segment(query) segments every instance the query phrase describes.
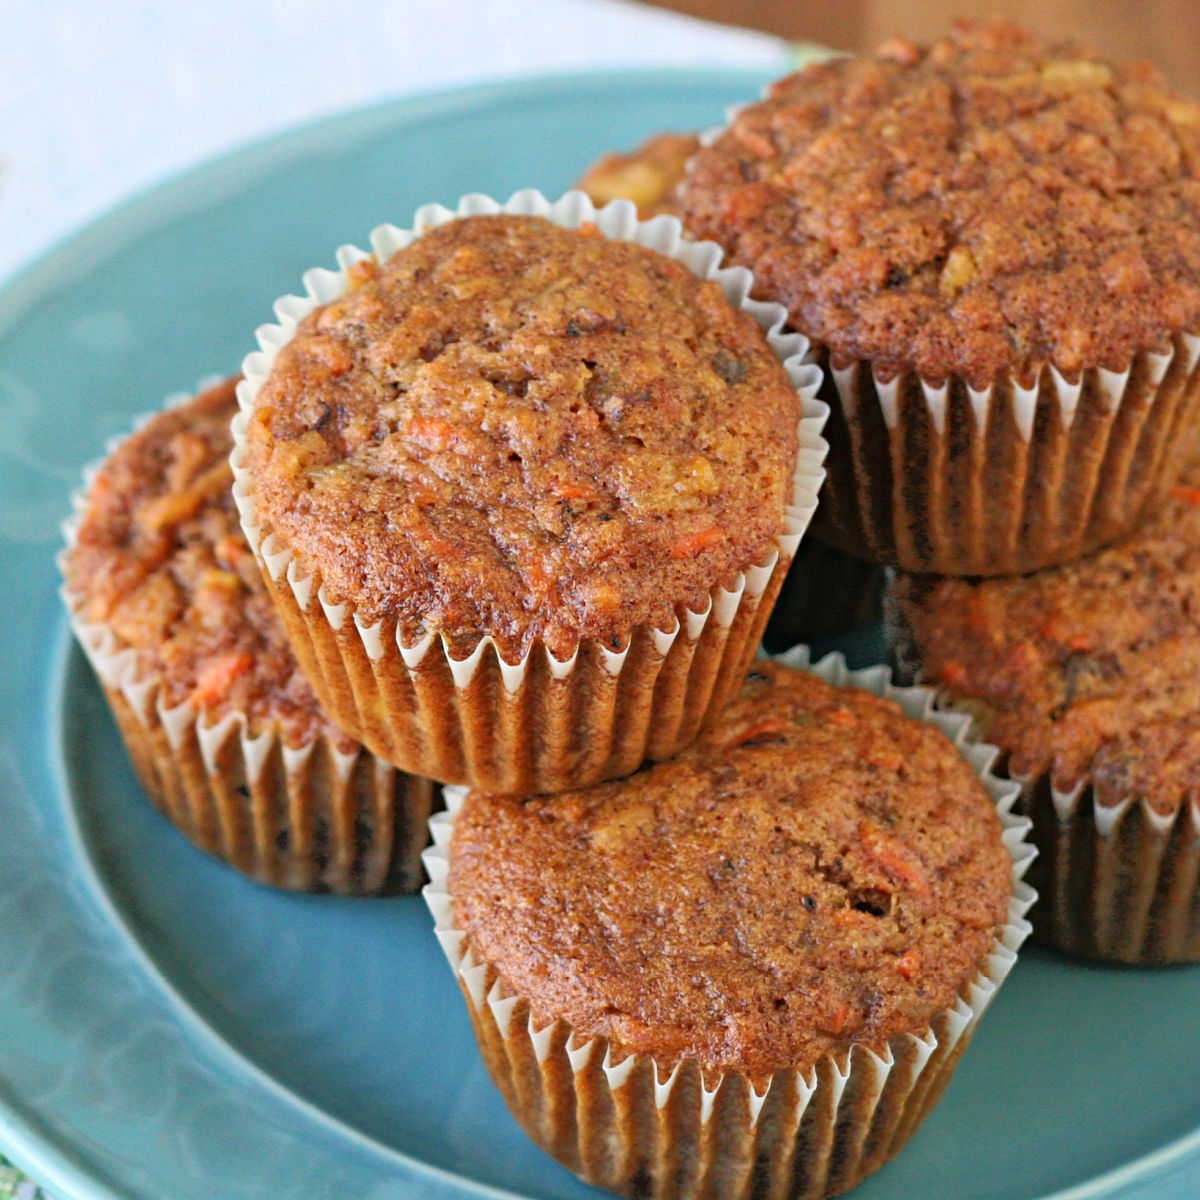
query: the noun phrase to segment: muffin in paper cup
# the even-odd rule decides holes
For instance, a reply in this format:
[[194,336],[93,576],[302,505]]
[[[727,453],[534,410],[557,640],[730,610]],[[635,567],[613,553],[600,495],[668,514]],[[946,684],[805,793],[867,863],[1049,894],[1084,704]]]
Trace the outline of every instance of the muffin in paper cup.
[[260,882],[287,889],[360,895],[385,890],[415,891],[424,879],[419,857],[426,840],[426,822],[441,794],[433,781],[405,775],[340,732],[323,713],[292,658],[236,519],[228,460],[236,380],[229,379],[192,396],[175,397],[165,411],[147,416],[131,436],[110,446],[107,458],[88,469],[85,486],[73,496],[74,515],[63,527],[68,544],[60,557],[72,626],[103,687],[139,778],[156,805],[194,844]]
[[675,191],[684,174],[686,163],[699,147],[699,138],[693,133],[662,132],[651,136],[631,151],[623,153],[607,153],[589,166],[572,187],[585,192],[598,207],[617,199],[626,199],[636,204],[640,218],[647,219],[663,213],[675,215],[673,208]]
[[[899,1151],[937,1101],[1030,928],[1023,917],[1035,894],[1021,879],[1035,852],[1024,840],[1029,822],[1009,812],[1018,788],[990,772],[996,749],[976,741],[969,715],[936,710],[932,691],[893,687],[883,666],[852,673],[835,654],[810,669],[833,686],[776,721],[762,721],[755,690],[788,685],[779,665],[808,666],[804,647],[761,665],[726,712],[734,750],[716,741],[728,771],[710,768],[709,782],[719,789],[743,769],[760,790],[773,767],[748,765],[747,754],[792,754],[792,725],[821,730],[811,757],[816,779],[821,757],[837,756],[836,778],[855,756],[895,778],[914,736],[943,772],[949,760],[962,775],[941,796],[967,781],[971,798],[958,790],[964,831],[953,844],[977,905],[955,939],[928,914],[926,932],[944,957],[935,968],[893,938],[921,907],[922,869],[901,810],[868,812],[860,790],[851,803],[862,815],[858,847],[822,858],[822,841],[792,851],[816,856],[804,887],[761,887],[789,867],[751,849],[775,819],[781,848],[793,830],[779,803],[747,805],[732,792],[689,806],[692,788],[672,778],[667,807],[684,806],[695,832],[673,840],[664,856],[645,848],[663,814],[616,798],[616,789],[634,788],[698,755],[712,728],[675,763],[656,764],[632,779],[560,797],[494,797],[449,787],[446,812],[433,819],[426,894],[441,943],[460,984],[485,1062],[515,1117],[537,1145],[589,1182],[632,1197],[826,1197],[852,1187]],[[557,884],[546,886],[545,912],[531,905],[521,841],[545,873],[558,879],[560,856],[546,852],[541,828],[560,820],[577,904],[561,907]],[[804,933],[843,888],[845,903],[821,917],[846,927],[834,942],[855,947],[866,992],[847,1006],[840,989],[837,950]],[[899,713],[860,733],[851,717],[880,706],[880,696],[947,735],[933,753],[927,728],[890,742]],[[472,913],[486,900],[492,911],[482,924],[495,949],[487,953],[455,913],[461,903]],[[734,981],[739,976],[761,978],[774,999],[762,1020]],[[787,990],[793,954],[823,973],[814,992]],[[608,898],[634,860],[637,903],[627,912]],[[695,966],[711,951],[742,963],[733,976]],[[537,1000],[499,971],[497,957],[536,980]],[[590,860],[621,852],[627,841],[629,861],[596,873]],[[722,887],[735,894],[742,874],[753,876],[731,910],[714,898]],[[546,941],[495,931],[546,923]],[[563,944],[600,945],[600,958],[564,956]],[[504,884],[478,872],[484,854],[493,854]],[[760,912],[788,935],[756,934]],[[580,1004],[606,1029],[578,1028]],[[641,997],[626,1009],[617,974]],[[730,841],[719,827],[721,809],[740,832]],[[656,931],[645,943],[627,930],[648,924]],[[913,996],[929,987],[926,1012],[913,1008]],[[835,809],[847,801],[840,788],[825,797]],[[799,1052],[807,1056],[782,1065],[770,1056]],[[711,928],[698,931],[696,912],[711,915]],[[455,831],[471,811],[465,843]],[[877,968],[895,982],[879,988]],[[682,998],[666,981],[674,970]]]
[[1041,898],[1031,914],[1035,937],[1063,951],[1095,959],[1141,965],[1200,961],[1200,828],[1195,780],[1200,769],[1200,570],[1200,469],[1193,461],[1155,515],[1133,536],[1082,560],[1024,577],[980,580],[894,575],[885,600],[887,635],[901,675],[938,689],[950,702],[973,710],[987,738],[1000,747],[1006,772],[1023,788],[1015,809],[1030,816],[1039,856],[1031,875]]
[[1169,94],[1153,67],[1108,63],[1080,45],[1043,41],[1007,22],[967,22],[928,47],[893,38],[874,55],[830,60],[775,83],[760,102],[741,108],[691,159],[675,207],[692,235],[713,238],[755,273],[759,295],[783,302],[827,370],[822,395],[831,406],[829,471],[813,533],[847,552],[907,571],[966,576],[1020,574],[1067,561],[1124,537],[1159,503],[1181,468],[1180,437],[1200,420],[1200,255],[1195,163],[1200,160],[1200,107]]
[[[453,211],[434,205],[418,210],[412,231],[383,225],[372,234],[373,252],[342,248],[339,272],[309,271],[306,296],[278,301],[279,324],[259,329],[260,352],[246,358],[232,463],[241,518],[303,669],[332,717],[378,755],[415,774],[503,791],[551,791],[627,774],[643,761],[674,755],[725,704],[753,656],[780,582],[814,510],[823,474],[825,405],[815,399],[821,372],[806,359],[807,340],[782,331],[784,310],[748,299],[753,280],[744,269],[722,269],[717,246],[687,241],[670,216],[639,223],[633,205],[618,201],[598,211],[581,192],[551,202],[526,190],[502,205],[483,196],[466,196]],[[733,490],[752,499],[745,517],[687,532],[666,552],[632,561],[638,538],[675,536],[672,522],[626,520],[625,476],[650,479],[640,452],[714,417],[671,417],[687,409],[694,348],[681,336],[634,365],[644,385],[613,390],[604,373],[626,369],[627,306],[638,314],[636,288],[653,271],[700,296],[703,320],[736,331],[738,352],[717,351],[705,376],[758,415],[737,444],[753,470],[715,482],[709,457],[672,488],[709,487],[687,520],[700,521]],[[556,283],[592,297],[567,317],[540,293],[530,302],[561,344],[579,342],[573,363],[552,360],[558,377],[583,369],[579,403],[566,410],[535,410],[549,335],[529,334],[521,364],[513,366],[517,338],[470,345],[460,329],[434,329],[450,300],[472,304],[484,263],[537,232],[557,245],[571,229],[572,252],[629,258],[642,266],[602,282],[570,276]],[[366,441],[399,447],[401,484],[376,499],[377,473],[336,479],[344,459],[325,468],[326,442],[311,441],[330,414],[351,424],[377,385],[382,399],[350,432],[357,454],[384,453]],[[407,270],[404,287],[436,286],[467,262],[437,304],[412,301],[371,335],[359,333],[379,313],[382,291],[362,287],[382,272]],[[619,430],[622,460],[580,477],[569,451],[601,428]],[[586,570],[552,560],[580,527],[610,548]],[[296,452],[312,488],[291,490],[269,518],[263,498],[275,494],[274,464],[291,471],[298,438],[310,439]],[[277,420],[276,394],[307,408],[287,429],[288,443],[259,428]],[[504,504],[477,504],[472,526],[457,503],[465,488],[493,494]],[[778,511],[755,461],[778,466]],[[534,260],[506,284],[512,291],[544,276]],[[505,539],[536,542],[538,586],[529,583],[531,557]],[[481,301],[490,322],[511,298],[489,294]],[[640,399],[666,394],[667,406],[639,417]],[[325,485],[343,489],[312,519]],[[467,232],[494,243],[487,253],[468,243]],[[561,544],[546,534],[564,513]],[[453,421],[468,404],[479,404],[474,417]],[[422,253],[434,260],[418,269],[407,266]],[[676,320],[664,301],[655,320]],[[386,525],[377,554],[371,531]],[[678,319],[700,320],[687,305]],[[508,485],[525,499],[509,503]]]

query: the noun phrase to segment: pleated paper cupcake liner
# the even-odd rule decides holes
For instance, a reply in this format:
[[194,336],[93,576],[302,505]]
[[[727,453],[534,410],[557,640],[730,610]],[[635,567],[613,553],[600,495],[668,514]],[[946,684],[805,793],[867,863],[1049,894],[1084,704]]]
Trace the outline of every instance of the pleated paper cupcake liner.
[[[676,1200],[718,1196],[725,1200],[815,1200],[845,1191],[882,1165],[902,1147],[940,1097],[981,1018],[1013,964],[1030,927],[1024,917],[1035,893],[1021,880],[1035,852],[1024,839],[1030,822],[1010,813],[1019,787],[991,773],[996,749],[973,740],[971,719],[965,714],[936,710],[930,689],[892,687],[886,667],[850,672],[839,655],[832,655],[810,668],[831,684],[852,684],[897,701],[909,715],[933,723],[949,736],[978,773],[995,802],[1012,862],[1013,895],[990,955],[950,1008],[937,1013],[921,1033],[893,1036],[880,1054],[860,1045],[823,1057],[809,1068],[777,1070],[761,1091],[741,1072],[709,1073],[692,1059],[662,1063],[645,1054],[623,1054],[605,1038],[582,1036],[563,1019],[539,1024],[526,997],[511,992],[494,967],[476,957],[467,935],[456,926],[447,884],[452,829],[466,791],[447,788],[447,811],[430,822],[435,844],[424,855],[431,881],[423,892],[435,918],[437,935],[461,986],[485,1063],[517,1120],[539,1146],[586,1181],[629,1196]],[[801,646],[778,660],[793,666],[808,666],[807,649]]]
[[1047,773],[1032,777],[1016,777],[1023,787],[1017,807],[1033,820],[1031,838],[1040,852],[1034,871],[1040,898],[1031,915],[1036,939],[1070,954],[1105,961],[1147,966],[1200,961],[1200,812],[1190,797],[1181,797],[1178,809],[1164,814],[1139,797],[1128,797],[1116,804],[1100,804],[1090,780],[1082,780],[1067,792],[1056,788]]
[[[287,744],[276,725],[253,729],[245,712],[230,711],[216,721],[189,702],[168,705],[161,677],[140,667],[137,652],[107,626],[83,618],[86,596],[65,586],[62,592],[76,636],[98,676],[141,783],[158,808],[197,846],[257,881],[285,889],[362,895],[382,890],[416,891],[425,879],[419,856],[427,842],[427,819],[440,802],[440,789],[429,779],[407,776],[358,745],[320,733],[297,746]],[[72,497],[75,514],[62,527],[68,545],[60,556],[60,567],[73,547],[90,485],[102,461],[87,468],[84,487]],[[191,395],[169,397],[168,404],[190,401]],[[116,439],[107,448],[107,458],[123,440]]]
[[585,639],[569,659],[559,660],[539,641],[516,663],[507,662],[490,636],[482,638],[466,656],[455,658],[443,633],[431,624],[410,644],[393,618],[365,626],[349,601],[328,592],[317,571],[301,564],[259,516],[245,460],[245,431],[255,398],[278,352],[308,312],[339,297],[347,287],[347,268],[372,255],[349,246],[339,250],[340,272],[314,270],[305,274],[306,297],[285,297],[275,305],[280,324],[258,330],[261,351],[246,358],[234,431],[235,492],[248,542],[255,551],[302,668],[334,721],[381,756],[414,774],[501,791],[557,791],[627,775],[646,759],[668,758],[691,742],[709,715],[719,713],[747,671],[788,564],[815,510],[827,446],[820,432],[829,411],[816,397],[821,370],[807,360],[808,340],[784,331],[784,309],[749,299],[753,277],[742,268],[721,268],[718,246],[685,240],[678,220],[663,216],[639,223],[633,204],[619,200],[597,211],[583,192],[570,192],[552,204],[535,191],[522,191],[502,205],[484,196],[466,196],[453,211],[433,204],[418,211],[411,231],[383,225],[370,235],[374,254],[382,261],[429,229],[462,216],[501,213],[541,216],[572,229],[591,222],[607,237],[636,242],[683,262],[696,276],[718,282],[732,303],[750,313],[761,325],[802,399],[798,456],[790,497],[775,544],[762,561],[747,564],[729,587],[714,587],[700,612],[681,606],[670,629],[638,624],[627,631],[620,650]]
[[814,529],[821,538],[853,554],[911,572],[979,576],[1026,573],[1071,560],[1122,538],[1175,482],[1191,432],[1200,422],[1200,336],[1176,334],[1168,353],[1140,353],[1125,372],[1089,368],[1073,383],[1051,366],[1042,370],[1028,387],[1006,376],[977,391],[956,376],[936,387],[909,371],[884,382],[867,362],[828,370],[822,393],[831,405],[829,473]]

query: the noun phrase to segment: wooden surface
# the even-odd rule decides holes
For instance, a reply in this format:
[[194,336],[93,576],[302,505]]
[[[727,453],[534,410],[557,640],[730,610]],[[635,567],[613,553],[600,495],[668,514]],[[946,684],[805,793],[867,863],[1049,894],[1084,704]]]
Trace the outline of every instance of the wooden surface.
[[937,37],[954,17],[967,14],[1009,16],[1047,36],[1069,36],[1081,39],[1118,61],[1145,57],[1157,63],[1175,87],[1200,98],[1200,0],[994,0],[978,7],[967,0],[654,0],[659,6],[711,19],[755,28],[795,40],[810,40],[853,51],[871,50],[889,36],[898,34],[923,42]]

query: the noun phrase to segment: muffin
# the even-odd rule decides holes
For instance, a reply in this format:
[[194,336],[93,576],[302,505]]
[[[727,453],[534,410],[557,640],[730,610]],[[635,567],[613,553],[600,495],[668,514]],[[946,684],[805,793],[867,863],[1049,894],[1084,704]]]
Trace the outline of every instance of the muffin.
[[814,531],[847,551],[914,572],[966,575],[1017,574],[1064,562],[1119,539],[1159,503],[1179,471],[1178,433],[1197,419],[1200,312],[1200,106],[1169,95],[1152,67],[1118,67],[1071,43],[1046,43],[1012,25],[963,23],[928,49],[894,39],[875,57],[832,59],[780,81],[692,158],[677,203],[690,234],[714,239],[755,274],[758,295],[782,302],[828,369],[830,472]]
[[1040,855],[1033,871],[1040,898],[1032,916],[1037,937],[1071,954],[1137,964],[1200,961],[1200,470],[1192,466],[1149,524],[1131,538],[1084,560],[1023,578],[976,581],[897,576],[889,600],[892,636],[905,667],[976,713],[988,739],[1002,748],[1008,771],[1023,787],[1018,809],[1031,817]]
[[756,646],[779,583],[812,511],[821,477],[823,406],[812,401],[820,372],[800,361],[805,341],[776,333],[783,313],[773,306],[738,307],[751,283],[748,274],[717,272],[717,248],[684,242],[668,217],[643,226],[624,202],[597,213],[580,192],[551,206],[535,193],[519,193],[506,208],[469,196],[457,215],[436,207],[418,212],[416,235],[377,229],[374,256],[348,252],[342,273],[308,276],[317,293],[279,303],[284,326],[266,328],[263,353],[247,358],[234,461],[244,525],[302,665],[332,717],[382,757],[415,774],[503,790],[551,791],[628,774],[644,760],[676,754],[736,689]]
[[586,193],[598,207],[617,199],[627,199],[636,204],[640,219],[648,219],[662,213],[675,214],[674,193],[684,174],[686,163],[700,146],[696,134],[660,133],[649,138],[632,151],[625,153],[609,153],[592,164],[574,186]]
[[968,718],[930,712],[931,693],[892,689],[884,668],[850,675],[831,657],[811,672],[759,661],[723,717],[677,758],[617,782],[549,797],[447,790],[448,813],[435,819],[426,896],[463,991],[488,1069],[526,1132],[548,1153],[590,1182],[630,1196],[823,1197],[848,1189],[896,1152],[935,1103],[1027,930],[1022,914],[1033,895],[1019,880],[1032,850],[1020,841],[1024,825],[1006,812],[1017,789],[987,773],[995,751],[967,740]]
[[298,669],[239,525],[231,494],[230,423],[236,410],[234,378],[151,418],[111,453],[79,496],[61,564],[73,627],[96,669],[142,784],[158,806],[196,845],[260,881],[286,888],[363,894],[386,887],[414,891],[422,879],[419,858],[436,789],[431,781],[407,776],[372,755],[330,723]]
[[[799,643],[877,623],[880,619],[885,570],[873,562],[851,556],[810,536],[803,539],[785,577],[763,636],[768,649],[781,651]],[[596,205],[622,198],[635,202],[641,220],[676,211],[675,193],[683,178],[688,159],[701,147],[696,135],[664,133],[652,137],[631,152],[606,155],[588,167],[575,186],[586,192]]]

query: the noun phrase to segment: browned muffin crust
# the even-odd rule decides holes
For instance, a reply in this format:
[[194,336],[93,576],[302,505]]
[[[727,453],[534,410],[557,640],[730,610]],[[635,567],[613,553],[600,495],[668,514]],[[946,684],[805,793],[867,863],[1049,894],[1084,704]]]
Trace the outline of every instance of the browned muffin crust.
[[910,366],[932,381],[957,372],[978,388],[1000,371],[1025,375],[1047,362],[1070,374],[1093,365],[1123,370],[1138,351],[1163,348],[1171,332],[1200,328],[1200,107],[1166,93],[1159,74],[1149,65],[1116,66],[1073,43],[1043,42],[1012,24],[963,22],[928,49],[894,39],[875,56],[822,62],[776,84],[765,100],[742,111],[725,134],[695,156],[681,191],[681,216],[693,236],[713,238],[755,272],[760,294],[787,304],[798,330],[830,348],[836,364],[870,359],[886,377]]
[[680,605],[702,606],[710,589],[766,554],[781,528],[796,452],[800,401],[756,322],[731,307],[717,284],[698,280],[681,265],[645,248],[527,217],[484,216],[456,220],[427,233],[377,269],[363,268],[347,296],[310,314],[278,358],[258,397],[248,433],[248,456],[259,517],[366,622],[395,617],[406,639],[431,626],[468,643],[490,634],[511,657],[539,638],[562,658],[587,637],[617,645],[640,622],[669,628]]
[[636,204],[640,218],[644,220],[663,213],[678,214],[675,192],[684,175],[686,163],[699,147],[699,139],[693,134],[661,133],[651,137],[630,152],[607,154],[592,164],[574,186],[586,192],[596,205],[601,206],[617,199],[628,199]]
[[277,722],[286,742],[297,746],[324,732],[345,751],[355,745],[328,722],[295,662],[240,527],[230,490],[230,423],[236,410],[235,379],[229,379],[183,405],[158,414],[109,458],[92,482],[76,542],[63,564],[68,588],[86,598],[79,615],[87,622],[107,625],[118,638],[137,651],[141,675],[160,678],[168,707],[188,700],[214,722],[233,710],[246,713],[253,734]]
[[896,576],[890,600],[903,654],[912,666],[957,697],[980,702],[987,736],[1010,755],[1010,770],[1025,776],[1050,772],[1054,784],[1064,791],[1089,778],[1102,805],[1140,796],[1162,814],[1174,812],[1184,800],[1200,798],[1200,469],[1193,466],[1162,509],[1135,537],[1079,562],[1025,577],[979,581]]
[[932,1014],[949,1006],[992,948],[1011,893],[1011,862],[992,803],[978,777],[940,733],[861,689],[832,687],[809,674],[763,662],[719,725],[677,758],[621,781],[555,796],[519,797],[470,793],[455,823],[448,885],[456,921],[480,960],[493,964],[513,994],[527,996],[538,1019],[564,1018],[580,1033],[612,1039],[618,1051],[648,1053],[663,1063],[687,1056],[714,1070],[738,1069],[760,1082],[777,1069],[809,1066],[824,1054],[860,1041],[878,1051],[898,1031],[923,1032]]

